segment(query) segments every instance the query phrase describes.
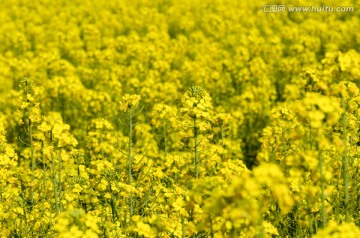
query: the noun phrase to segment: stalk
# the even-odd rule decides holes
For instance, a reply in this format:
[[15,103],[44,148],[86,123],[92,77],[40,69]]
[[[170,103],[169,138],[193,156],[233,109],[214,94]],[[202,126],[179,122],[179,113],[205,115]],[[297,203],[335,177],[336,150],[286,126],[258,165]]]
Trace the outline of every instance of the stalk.
[[310,235],[313,235],[314,233],[312,225],[314,225],[311,223],[313,223],[312,219],[311,208],[308,208],[309,220],[309,231]]
[[[34,151],[33,138],[32,128],[32,124],[30,119],[28,119],[28,128],[30,144],[31,155],[30,153],[31,159],[31,168],[32,176],[31,174],[32,181],[34,181],[34,177],[35,163]],[[31,200],[31,206],[35,205],[34,204],[34,193],[32,185],[30,188]]]
[[103,142],[103,129],[101,129],[100,132],[100,143],[101,151],[102,159],[104,159],[104,155]]
[[[54,192],[55,204],[55,210],[57,215],[59,213],[58,198],[57,184],[55,170],[56,169],[55,164],[55,159],[51,152],[52,168],[52,179]],[[52,146],[52,130],[50,133],[50,142]]]
[[[223,149],[225,144],[224,131],[224,123],[222,123],[221,126],[221,139],[222,147]],[[221,155],[222,160],[224,160],[225,156],[225,155],[224,151]]]
[[[349,188],[348,165],[347,146],[347,131],[346,122],[347,120],[346,115],[346,111],[344,111],[343,118],[342,116],[343,136],[343,148],[342,163],[342,167],[343,171],[342,171],[344,187],[343,189],[344,195],[344,202],[345,218],[346,222],[349,222],[349,193],[348,186]],[[345,110],[345,104],[343,96],[342,99],[342,108]]]
[[[283,159],[286,159],[287,149],[287,147],[285,137],[285,131],[283,127],[282,129],[281,138],[283,146]],[[285,171],[287,176],[289,173],[289,166],[285,166]]]
[[[29,138],[30,154],[30,158],[31,162],[30,166],[31,172],[31,179],[32,183],[35,179],[34,176],[35,166],[36,166],[34,154],[33,132],[32,127],[32,122],[30,118],[30,109],[28,108],[26,108],[26,115],[28,122],[27,133],[28,131]],[[27,103],[30,103],[29,99],[27,99],[27,95],[31,93],[31,86],[30,81],[27,77],[24,82],[25,83],[24,96],[26,100]],[[30,186],[30,208],[31,210],[34,204],[34,193],[33,186]]]
[[167,139],[166,128],[165,121],[163,121],[163,132],[164,136],[163,134],[164,138],[164,156],[166,159],[167,153]]
[[321,192],[321,215],[322,227],[324,228],[326,226],[326,222],[325,205],[325,199],[324,186],[323,169],[323,160],[321,154],[321,149],[319,152],[319,157],[318,155],[319,161],[319,168],[320,174]]
[[185,217],[181,216],[182,226],[182,238],[185,238],[185,229],[184,218]]
[[[127,162],[128,166],[127,171],[128,181],[128,185],[131,185],[132,181],[132,149],[133,151],[132,145],[133,129],[132,114],[130,109],[129,111],[129,134],[128,153]],[[133,214],[133,197],[132,193],[130,193],[129,200],[129,214],[130,218],[129,221],[131,224],[131,218]]]
[[210,216],[210,220],[209,218],[210,222],[210,237],[213,238],[214,238],[213,222],[211,214]]
[[313,130],[311,124],[310,126],[310,150],[312,150],[313,146],[313,135],[312,137]]
[[55,160],[53,156],[52,157],[52,175],[54,191],[55,205],[55,209],[57,215],[59,213],[58,198],[57,184],[55,170]]
[[112,221],[114,224],[117,220],[117,216],[116,205],[115,199],[111,192],[112,190],[111,182],[109,181],[108,181],[110,185],[109,188],[108,192],[111,194],[111,198],[110,203],[112,215]]
[[[309,229],[310,235],[313,235],[314,234],[313,227],[312,215],[311,211],[311,207],[309,207],[310,199],[310,194],[308,191],[308,195],[306,199],[307,201],[307,210],[309,218]],[[310,150],[312,150],[313,146],[313,134],[312,136],[313,130],[311,124],[309,130],[310,131],[309,135],[310,139],[309,143],[310,145]]]
[[58,186],[59,190],[58,193],[59,199],[58,197],[59,206],[59,210],[61,211],[63,210],[62,203],[60,201],[60,196],[62,185],[61,187],[62,179],[61,172],[62,162],[61,155],[58,156],[59,160],[59,169],[58,173],[59,171],[58,178]]
[[258,202],[259,206],[258,213],[259,214],[258,225],[258,236],[256,237],[260,238],[264,238],[265,233],[264,235],[263,221],[262,212],[263,204],[260,198]]
[[197,123],[196,116],[195,114],[193,118],[194,124],[193,128],[194,142],[194,154],[195,172],[195,176],[197,180],[199,176],[199,159],[198,142],[198,136]]
[[282,135],[283,150],[283,155],[285,159],[285,157],[287,152],[287,148],[284,134],[285,134],[284,128],[282,128],[282,132],[281,137]]
[[[44,192],[43,197],[44,201],[46,201],[47,191],[47,187],[46,174],[47,170],[46,172],[46,166],[44,156],[43,159],[43,180]],[[44,202],[42,203],[43,211],[44,213],[45,211],[45,209]]]
[[[21,184],[22,196],[22,200],[23,204],[22,204],[24,216],[25,230],[25,237],[28,238],[28,227],[27,212],[25,200],[25,191],[24,191],[25,189],[22,183]],[[22,223],[20,220],[20,235],[22,232]]]
[[29,234],[28,230],[28,226],[27,215],[26,206],[24,203],[23,208],[24,215],[25,225],[25,234],[26,238],[28,238],[28,232]]
[[131,172],[132,164],[132,133],[133,128],[132,119],[131,111],[129,111],[129,135],[128,152],[127,162],[128,166],[127,170],[128,180],[128,181],[129,186],[132,182],[132,170]]

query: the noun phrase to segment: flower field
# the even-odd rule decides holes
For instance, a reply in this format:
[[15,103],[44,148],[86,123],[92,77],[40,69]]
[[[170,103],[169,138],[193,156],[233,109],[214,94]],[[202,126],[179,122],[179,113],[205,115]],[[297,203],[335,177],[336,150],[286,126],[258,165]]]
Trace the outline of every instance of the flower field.
[[[28,238],[33,237],[91,238],[102,237],[168,238],[301,237],[325,238],[336,237],[359,238],[360,231],[360,1],[342,0],[341,5],[354,7],[354,12],[264,12],[263,5],[280,1],[242,0],[23,0],[2,0],[0,17],[0,237]],[[292,0],[292,6],[310,5],[305,0]],[[317,2],[318,6],[338,3],[328,0]]]

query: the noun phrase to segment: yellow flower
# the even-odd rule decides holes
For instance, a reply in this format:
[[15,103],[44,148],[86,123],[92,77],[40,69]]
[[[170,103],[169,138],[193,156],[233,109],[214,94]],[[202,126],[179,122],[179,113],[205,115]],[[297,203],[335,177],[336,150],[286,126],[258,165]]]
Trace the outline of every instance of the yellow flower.
[[263,224],[264,230],[267,235],[274,235],[278,236],[279,234],[277,228],[275,227],[270,223],[266,221],[264,221]]
[[122,99],[119,103],[118,109],[121,111],[126,112],[128,110],[130,110],[137,107],[141,98],[141,96],[139,95],[134,94],[134,95],[125,94],[122,98]]
[[208,114],[205,112],[208,112],[211,108],[212,110],[211,100],[210,96],[208,94],[205,90],[198,86],[194,86],[189,88],[184,95],[182,99],[183,109],[182,107],[180,111],[187,114],[192,117],[193,116],[195,116],[201,118],[208,118]]
[[44,121],[37,127],[40,131],[45,132],[49,132],[51,129],[51,125],[50,125]]
[[324,229],[320,230],[314,235],[313,234],[312,238],[317,238],[330,237],[328,238],[337,237],[343,237],[356,238],[360,236],[360,229],[353,223],[346,223],[340,224],[337,222],[333,220],[331,220]]

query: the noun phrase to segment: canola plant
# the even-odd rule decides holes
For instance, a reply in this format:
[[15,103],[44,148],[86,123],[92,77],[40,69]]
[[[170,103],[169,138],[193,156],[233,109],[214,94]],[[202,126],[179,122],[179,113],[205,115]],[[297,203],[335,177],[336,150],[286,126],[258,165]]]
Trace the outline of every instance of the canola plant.
[[353,7],[353,11],[325,11],[323,5],[340,6],[334,1],[317,1],[317,12],[291,11],[290,7],[310,5],[304,0],[289,1],[275,9],[281,1],[221,0],[72,0],[2,0],[0,15],[0,237],[84,237],[191,238],[210,237],[314,237],[360,237],[360,174],[360,134],[360,36],[358,32],[360,21],[360,1],[344,0],[340,5]]

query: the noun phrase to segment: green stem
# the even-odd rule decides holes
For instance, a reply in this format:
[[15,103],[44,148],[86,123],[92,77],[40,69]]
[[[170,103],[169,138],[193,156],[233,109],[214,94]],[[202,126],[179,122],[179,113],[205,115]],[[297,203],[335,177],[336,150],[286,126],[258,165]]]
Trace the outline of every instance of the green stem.
[[[349,222],[350,217],[349,212],[349,189],[348,191],[349,183],[348,159],[347,152],[347,128],[346,123],[347,119],[346,115],[346,111],[344,111],[343,118],[342,116],[343,136],[343,148],[342,165],[343,173],[342,171],[343,178],[344,188],[344,200],[345,218],[346,222]],[[342,108],[345,110],[345,104],[343,96],[342,99]]]
[[185,229],[184,218],[185,217],[181,216],[182,226],[182,238],[185,238]]
[[55,210],[57,215],[59,212],[58,199],[57,184],[55,170],[56,170],[55,165],[55,160],[53,156],[52,157],[52,173],[53,187],[54,191],[55,205]]
[[[285,131],[283,127],[282,130],[282,135],[281,133],[283,148],[283,159],[286,159],[287,151],[287,147],[285,137]],[[286,175],[289,175],[289,166],[285,166],[285,171]]]
[[111,192],[112,190],[111,181],[108,181],[110,185],[109,186],[108,192],[111,194],[111,198],[110,203],[112,214],[112,221],[114,224],[117,220],[116,202],[114,197]]
[[[225,142],[224,133],[224,125],[222,122],[221,127],[221,138],[222,148],[224,149]],[[225,156],[225,155],[224,151],[221,155],[222,160],[224,160]]]
[[[44,188],[43,197],[44,201],[47,200],[47,182],[46,171],[47,173],[46,169],[46,166],[44,156],[43,158],[43,184]],[[45,211],[44,202],[43,203],[43,211]]]
[[59,162],[58,175],[58,186],[59,190],[57,196],[58,194],[59,210],[62,211],[63,211],[62,203],[60,201],[60,195],[62,191],[61,192],[62,184],[61,186],[62,180],[61,172],[62,166],[62,159],[60,154],[58,157]]
[[167,141],[166,126],[164,120],[163,122],[163,126],[164,140],[164,156],[166,159],[167,153]]
[[[59,208],[58,203],[59,205],[58,197],[57,184],[55,170],[56,172],[55,159],[51,152],[52,168],[52,179],[54,192],[55,204],[55,210],[57,215],[59,212]],[[52,146],[52,130],[50,133],[50,143]]]
[[321,154],[321,150],[317,153],[319,153],[319,167],[320,175],[321,193],[321,213],[322,227],[325,228],[326,224],[325,204],[325,197],[324,186],[323,169],[323,160]]
[[259,199],[259,211],[258,209],[259,215],[258,226],[259,232],[258,230],[259,234],[258,232],[258,238],[263,238],[265,234],[264,233],[263,222],[262,213],[262,209],[263,205],[261,199]]
[[282,137],[283,151],[283,156],[285,157],[287,152],[287,148],[285,138],[285,132],[283,127],[282,129]]
[[[24,216],[25,230],[25,234],[26,238],[28,238],[28,226],[27,213],[26,204],[25,199],[26,201],[25,194],[25,188],[22,183],[21,181],[22,198],[22,204]],[[22,231],[21,225],[22,227],[22,223],[20,220],[20,234],[22,233],[21,229]]]
[[[133,130],[132,113],[130,109],[129,114],[129,134],[128,153],[127,163],[128,165],[127,171],[128,179],[128,185],[131,185],[132,183],[132,149],[133,151],[132,144]],[[129,215],[130,217],[129,222],[131,225],[131,218],[133,214],[133,195],[134,194],[130,193],[129,198]]]
[[103,142],[103,129],[101,129],[100,132],[100,141],[101,153],[102,159],[104,159],[104,155]]
[[310,196],[311,196],[309,192],[308,191],[308,195],[306,199],[307,201],[307,211],[309,219],[309,230],[310,236],[314,234],[313,229],[313,225],[312,216],[311,207],[309,206],[310,200]]
[[132,137],[133,131],[132,133],[133,128],[132,119],[131,110],[129,113],[129,136],[128,151],[128,155],[127,162],[128,166],[127,170],[128,180],[128,184],[131,185],[132,181],[132,170],[131,172],[132,164]]
[[194,138],[194,154],[195,172],[195,176],[197,180],[199,176],[199,159],[198,142],[198,135],[196,115],[195,114],[193,118],[194,122],[193,130]]
[[210,216],[210,220],[209,218],[210,222],[210,237],[213,238],[214,236],[213,221],[211,214]]
[[313,134],[312,136],[313,130],[311,124],[310,127],[310,133],[309,131],[310,135],[309,134],[310,138],[310,150],[312,150],[313,146]]
[[[31,159],[31,170],[32,172],[31,179],[33,182],[35,178],[34,177],[35,165],[34,149],[33,138],[32,123],[30,119],[28,119],[28,128],[30,144],[31,155],[30,153]],[[31,206],[35,205],[34,204],[34,194],[33,187],[32,185],[30,189],[31,199]]]

